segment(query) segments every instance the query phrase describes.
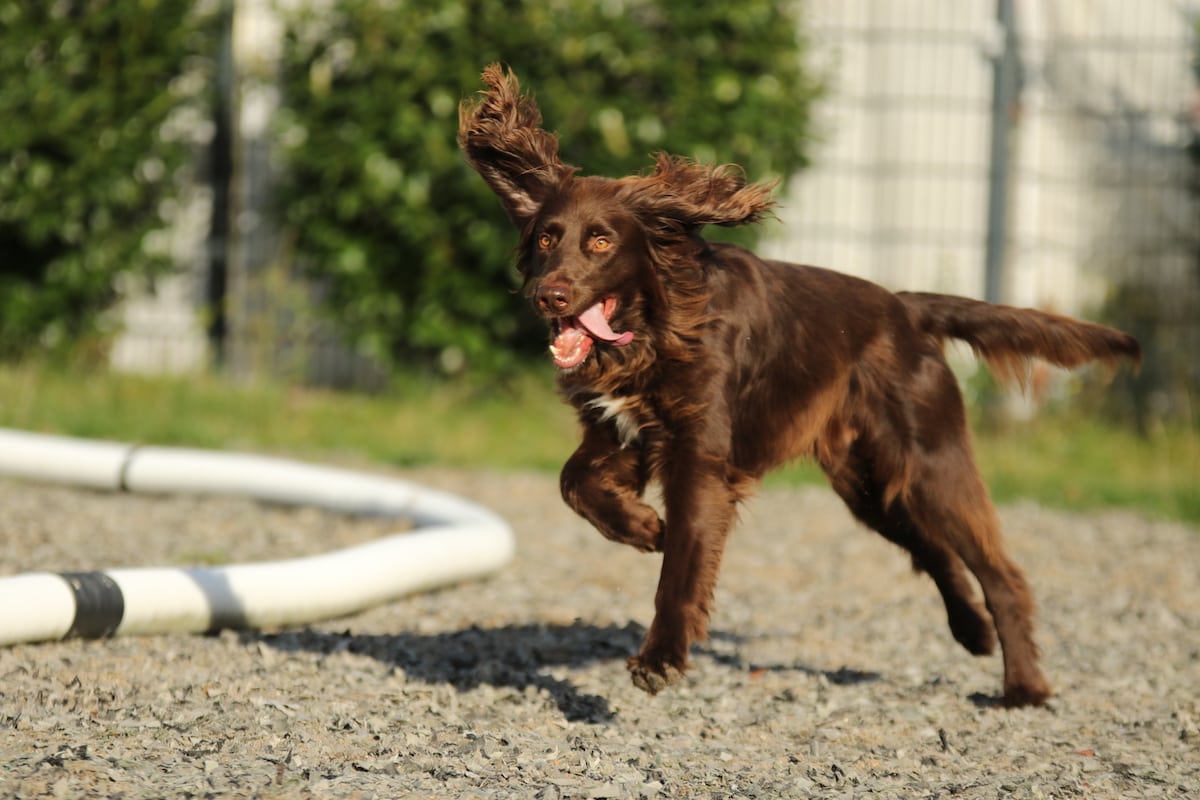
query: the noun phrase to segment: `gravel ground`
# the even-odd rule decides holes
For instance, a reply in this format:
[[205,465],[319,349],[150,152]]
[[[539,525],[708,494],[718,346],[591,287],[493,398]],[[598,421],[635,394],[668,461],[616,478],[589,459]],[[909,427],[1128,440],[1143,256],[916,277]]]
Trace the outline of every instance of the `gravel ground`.
[[[632,686],[623,667],[651,616],[657,559],[607,542],[562,506],[550,475],[420,472],[403,476],[461,493],[504,514],[517,532],[517,560],[496,578],[411,597],[350,618],[298,629],[20,645],[0,650],[0,797],[468,797],[600,798],[859,797],[931,798],[1200,797],[1200,532],[1124,512],[1072,515],[1023,504],[1001,509],[1011,548],[1038,592],[1047,671],[1059,694],[1048,709],[1003,712],[987,707],[1001,685],[999,660],[972,658],[951,641],[933,583],[911,573],[901,552],[855,525],[831,493],[823,490],[767,490],[748,504],[728,549],[710,641],[697,647],[687,681],[652,699]],[[115,495],[0,480],[0,572],[238,561],[318,552],[392,532],[394,524],[225,499]]]

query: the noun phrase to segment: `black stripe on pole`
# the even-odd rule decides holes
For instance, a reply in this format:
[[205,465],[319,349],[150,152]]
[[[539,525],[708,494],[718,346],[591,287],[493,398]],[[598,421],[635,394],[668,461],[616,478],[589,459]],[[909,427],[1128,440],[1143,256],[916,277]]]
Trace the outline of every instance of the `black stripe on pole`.
[[92,571],[88,572],[65,572],[59,574],[72,590],[75,600],[75,615],[71,626],[64,638],[77,638],[96,639],[111,636],[122,621],[124,612],[124,599],[120,588],[113,579],[103,572]]

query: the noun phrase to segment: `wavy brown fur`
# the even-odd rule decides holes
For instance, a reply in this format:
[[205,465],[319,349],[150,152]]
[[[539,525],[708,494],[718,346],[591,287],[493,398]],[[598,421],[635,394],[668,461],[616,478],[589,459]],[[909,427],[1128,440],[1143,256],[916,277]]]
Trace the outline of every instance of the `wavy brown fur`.
[[898,292],[899,296],[912,313],[919,328],[940,339],[951,338],[967,342],[976,354],[985,360],[998,377],[1015,379],[1023,384],[1032,358],[1039,358],[1061,367],[1072,368],[1097,360],[1114,369],[1119,359],[1126,359],[1136,364],[1141,362],[1140,346],[1134,338],[1118,330],[1037,310],[990,304],[971,299],[930,293]]
[[469,161],[501,199],[515,225],[522,226],[535,214],[541,201],[575,170],[559,160],[557,138],[541,128],[541,113],[532,99],[521,94],[518,79],[510,72],[506,73],[499,65],[491,65],[483,72],[482,79],[488,89],[477,103],[463,102],[460,106],[459,145]]
[[[1004,660],[1003,705],[1037,705],[1050,696],[1033,638],[1033,598],[1019,568],[1006,554],[994,509],[973,462],[961,393],[941,351],[945,338],[963,338],[999,372],[1019,376],[1022,362],[1036,356],[1064,366],[1139,356],[1136,342],[1118,331],[1053,315],[940,295],[900,293],[827,270],[761,259],[743,248],[706,242],[700,234],[705,224],[734,225],[756,222],[773,208],[769,185],[748,183],[737,167],[709,166],[662,154],[648,175],[614,179],[582,176],[559,160],[556,138],[541,129],[541,114],[511,74],[493,65],[483,75],[486,93],[461,109],[459,140],[468,159],[495,191],[520,232],[519,263],[533,307],[550,323],[560,355],[558,384],[583,424],[582,442],[561,471],[562,495],[568,504],[614,541],[663,554],[653,622],[629,668],[636,685],[655,693],[686,671],[690,643],[705,636],[725,541],[739,503],[768,469],[796,457],[813,457],[857,518],[909,552],[915,568],[928,573],[941,593],[953,637],[972,653],[990,654],[999,638]],[[643,500],[651,481],[661,483],[663,515]],[[594,320],[603,308],[610,331],[583,332],[581,317]],[[969,575],[976,577],[985,597],[979,601]]]

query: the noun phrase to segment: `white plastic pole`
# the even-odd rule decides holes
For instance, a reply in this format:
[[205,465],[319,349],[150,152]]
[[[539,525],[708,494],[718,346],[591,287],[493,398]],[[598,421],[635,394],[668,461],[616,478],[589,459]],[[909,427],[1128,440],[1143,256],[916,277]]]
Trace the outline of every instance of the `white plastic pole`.
[[0,428],[0,474],[11,474],[35,480],[63,483],[85,487],[111,490],[120,488],[122,468],[132,448],[127,444],[42,435]]
[[350,614],[406,594],[492,574],[511,560],[515,547],[511,529],[497,515],[459,497],[396,479],[274,458],[196,450],[102,443],[0,429],[0,474],[85,486],[143,492],[205,493],[242,496],[275,503],[312,505],[339,512],[401,517],[415,522],[417,530],[312,557],[205,568],[124,568],[85,573],[39,572],[0,578],[0,645],[81,636],[209,631],[215,629],[301,624]]

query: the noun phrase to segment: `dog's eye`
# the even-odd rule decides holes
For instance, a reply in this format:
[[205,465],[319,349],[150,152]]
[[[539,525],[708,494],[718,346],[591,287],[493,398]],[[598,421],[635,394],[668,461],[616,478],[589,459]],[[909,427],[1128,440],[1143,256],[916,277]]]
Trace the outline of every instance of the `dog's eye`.
[[552,243],[552,237],[547,233],[543,233],[538,236],[537,242],[540,249],[548,249]]
[[612,243],[609,238],[602,236],[598,236],[593,240],[592,245],[593,250],[599,252],[605,251],[611,247]]

